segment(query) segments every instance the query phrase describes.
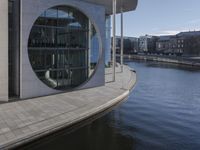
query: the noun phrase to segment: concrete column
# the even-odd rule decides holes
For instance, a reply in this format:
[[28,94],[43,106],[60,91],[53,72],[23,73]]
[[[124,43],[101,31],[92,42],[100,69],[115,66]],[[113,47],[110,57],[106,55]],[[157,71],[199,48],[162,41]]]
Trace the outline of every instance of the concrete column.
[[113,70],[113,82],[115,82],[116,70],[115,72],[116,57],[116,0],[114,0],[112,1],[113,5],[113,20],[112,24],[113,24],[112,26],[113,30],[113,41],[112,45],[113,51],[112,50],[113,54],[112,58]]
[[123,10],[121,7],[121,70],[123,73],[123,60],[124,62],[123,57],[124,43],[124,39],[123,28]]
[[106,16],[106,41],[105,56],[105,64],[108,65],[109,65],[109,64],[111,61],[111,17],[110,16]]
[[0,101],[8,101],[8,0],[0,0],[0,17],[1,21],[0,22]]

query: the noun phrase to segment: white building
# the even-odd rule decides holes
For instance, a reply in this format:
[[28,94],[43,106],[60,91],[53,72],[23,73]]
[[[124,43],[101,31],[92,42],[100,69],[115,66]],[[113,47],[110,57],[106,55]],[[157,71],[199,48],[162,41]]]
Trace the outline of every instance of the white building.
[[[0,101],[6,101],[14,99],[24,99],[60,93],[70,90],[89,88],[104,85],[105,83],[104,75],[105,69],[105,54],[107,63],[110,58],[108,50],[110,49],[110,16],[112,13],[112,0],[27,0],[0,0],[0,16],[1,20],[0,25],[0,46],[1,50],[0,59],[0,87]],[[122,9],[124,12],[134,10],[137,4],[137,0],[125,0],[121,1],[117,1],[117,12],[118,14]]]

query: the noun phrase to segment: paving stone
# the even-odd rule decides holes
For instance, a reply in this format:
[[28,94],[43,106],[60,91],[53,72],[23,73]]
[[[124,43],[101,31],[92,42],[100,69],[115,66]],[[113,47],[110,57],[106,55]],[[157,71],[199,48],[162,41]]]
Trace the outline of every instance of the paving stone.
[[16,138],[15,134],[11,132],[9,132],[3,135],[9,140],[13,140],[12,139]]

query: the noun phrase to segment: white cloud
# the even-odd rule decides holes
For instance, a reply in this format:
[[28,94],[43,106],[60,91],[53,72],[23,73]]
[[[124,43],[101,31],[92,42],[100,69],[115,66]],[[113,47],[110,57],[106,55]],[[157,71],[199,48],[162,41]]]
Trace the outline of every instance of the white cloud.
[[174,35],[180,32],[180,30],[164,30],[166,31],[161,31],[155,34],[162,35]]
[[169,35],[175,35],[179,33],[180,32],[182,31],[174,30],[167,30],[165,31],[161,31],[154,34],[154,35],[158,36]]
[[192,31],[200,31],[200,29],[194,29],[196,30],[192,29],[194,30],[184,29],[179,29],[175,30],[162,30],[149,34],[152,35],[158,36],[167,35],[175,35],[181,32]]

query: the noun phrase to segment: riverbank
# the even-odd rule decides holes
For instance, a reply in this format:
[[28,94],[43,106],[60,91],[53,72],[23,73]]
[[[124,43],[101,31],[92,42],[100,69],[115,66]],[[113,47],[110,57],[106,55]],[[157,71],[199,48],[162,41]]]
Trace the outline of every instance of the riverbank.
[[49,134],[77,123],[84,120],[109,108],[119,103],[128,97],[130,92],[134,86],[136,82],[136,74],[127,66],[124,67],[124,73],[120,72],[120,68],[117,68],[116,81],[112,82],[112,69],[106,69],[106,82],[105,86],[88,89],[50,96],[43,97],[10,103],[2,104],[0,106],[0,149],[6,149],[15,147],[26,143],[38,138]]
[[167,56],[155,55],[124,55],[124,58],[132,59],[137,60],[151,61],[160,62],[170,63],[174,64],[183,65],[191,66],[200,68],[200,59],[196,59],[184,57]]

